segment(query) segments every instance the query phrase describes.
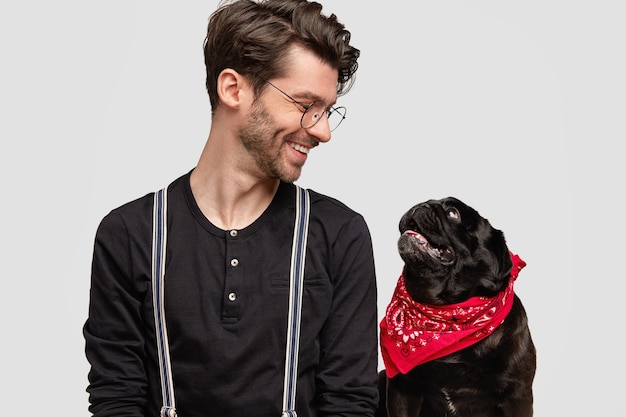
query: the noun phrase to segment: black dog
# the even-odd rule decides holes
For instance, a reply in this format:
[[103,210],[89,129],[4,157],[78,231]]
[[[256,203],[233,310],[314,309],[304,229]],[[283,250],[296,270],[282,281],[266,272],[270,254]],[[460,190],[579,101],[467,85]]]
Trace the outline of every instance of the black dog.
[[480,417],[528,417],[533,415],[533,398],[532,387],[536,366],[536,351],[532,340],[524,307],[513,291],[513,284],[519,271],[526,263],[509,251],[502,232],[494,228],[477,211],[455,198],[449,197],[441,200],[432,200],[416,205],[402,216],[399,225],[401,235],[398,242],[399,253],[404,262],[404,267],[393,297],[381,322],[381,347],[385,368],[380,374],[380,404],[377,416],[402,417],[449,416]]

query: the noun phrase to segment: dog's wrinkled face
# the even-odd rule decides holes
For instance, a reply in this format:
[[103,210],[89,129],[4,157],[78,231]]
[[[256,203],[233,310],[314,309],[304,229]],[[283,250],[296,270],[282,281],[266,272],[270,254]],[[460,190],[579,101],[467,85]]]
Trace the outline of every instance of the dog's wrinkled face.
[[399,253],[405,264],[404,268],[407,290],[415,301],[426,304],[439,305],[458,303],[474,296],[493,296],[507,286],[512,263],[503,233],[495,228],[475,210],[453,196],[438,200],[430,200],[416,205],[406,212],[400,220],[399,227],[401,235],[398,241]]

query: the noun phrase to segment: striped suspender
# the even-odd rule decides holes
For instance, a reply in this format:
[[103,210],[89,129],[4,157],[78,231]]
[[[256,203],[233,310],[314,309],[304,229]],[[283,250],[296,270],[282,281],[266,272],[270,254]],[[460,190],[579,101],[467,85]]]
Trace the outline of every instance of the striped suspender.
[[295,408],[295,401],[297,374],[297,363],[299,348],[299,342],[304,271],[310,207],[308,191],[296,185],[296,212],[290,274],[290,288],[289,309],[285,366],[285,373],[283,395],[283,408],[282,417],[298,417]]
[[[290,288],[289,309],[285,366],[285,377],[283,393],[283,405],[282,417],[298,417],[295,408],[295,403],[301,312],[305,259],[310,208],[310,204],[308,191],[296,185],[296,211],[290,274]],[[152,274],[153,299],[156,337],[161,380],[163,405],[160,413],[161,417],[176,417],[175,402],[164,308],[164,287],[167,228],[166,224],[167,214],[167,187],[156,192],[154,198],[153,222]]]
[[164,307],[164,287],[167,231],[166,221],[167,217],[167,187],[155,193],[154,209],[153,216],[152,281],[155,327],[162,391],[162,397],[163,405],[160,412],[160,417],[177,417],[176,413],[170,359]]

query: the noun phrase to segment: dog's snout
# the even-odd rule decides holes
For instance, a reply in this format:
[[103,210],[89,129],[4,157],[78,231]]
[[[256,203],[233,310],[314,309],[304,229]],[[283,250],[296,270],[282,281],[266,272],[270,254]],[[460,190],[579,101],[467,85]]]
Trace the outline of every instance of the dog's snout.
[[439,221],[437,217],[437,211],[435,206],[431,201],[426,202],[414,206],[403,215],[399,223],[399,230],[401,234],[408,230],[419,231],[425,231],[431,228],[439,228]]

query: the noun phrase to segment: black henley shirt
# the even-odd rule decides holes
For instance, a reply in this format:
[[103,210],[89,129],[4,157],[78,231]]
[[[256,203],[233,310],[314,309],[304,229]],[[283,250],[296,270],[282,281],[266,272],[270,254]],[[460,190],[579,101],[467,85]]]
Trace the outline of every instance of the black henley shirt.
[[[223,230],[212,225],[201,212],[192,195],[188,173],[168,186],[168,236],[166,257],[165,310],[177,409],[179,417],[280,416],[283,389],[290,263],[295,210],[294,184],[281,183],[274,199],[264,213],[248,227],[240,230]],[[311,209],[305,271],[296,403],[299,417],[330,416],[373,416],[377,401],[377,311],[375,269],[370,234],[363,217],[336,200],[310,190]],[[151,253],[153,193],[110,211],[97,229],[93,255],[89,312],[84,328],[86,355],[91,365],[89,376],[90,411],[97,417],[114,416],[157,417],[161,406],[161,395],[155,336],[151,281]]]

